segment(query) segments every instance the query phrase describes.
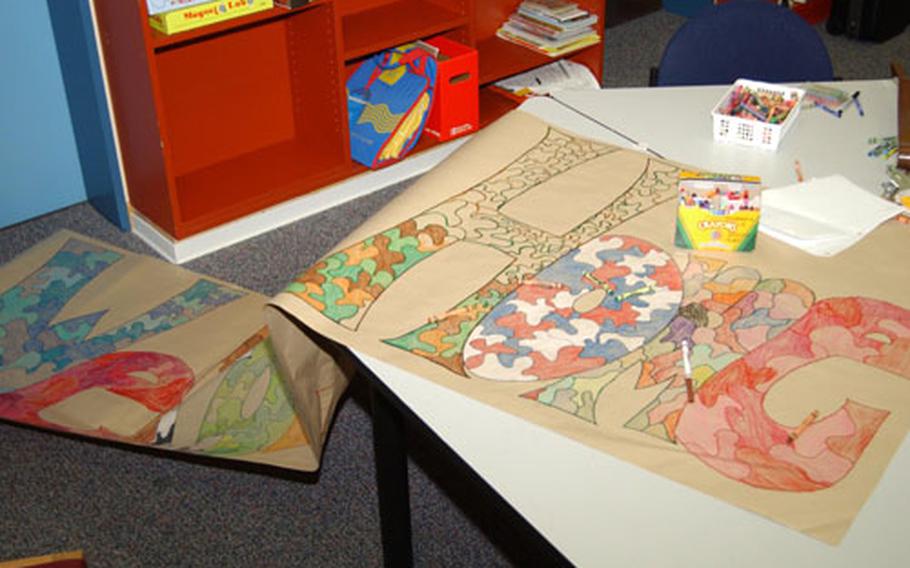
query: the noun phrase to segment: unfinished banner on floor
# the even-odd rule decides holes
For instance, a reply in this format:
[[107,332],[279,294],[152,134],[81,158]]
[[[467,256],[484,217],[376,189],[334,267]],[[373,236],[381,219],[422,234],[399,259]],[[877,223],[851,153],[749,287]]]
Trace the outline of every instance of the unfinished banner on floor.
[[753,253],[714,253],[674,247],[679,165],[644,154],[579,138],[517,110],[485,130],[423,178],[272,300],[269,324],[274,334],[293,335],[298,322],[336,341],[628,461],[832,543],[840,541],[904,437],[910,423],[910,316],[907,299],[910,265],[902,261],[909,241],[905,226],[889,222],[859,244],[833,258],[815,258],[771,239],[759,240]]
[[306,349],[307,359],[297,359],[298,391],[310,395],[298,404],[311,412],[295,414],[298,403],[290,396],[262,315],[267,297],[142,255],[131,253],[68,231],[61,231],[5,265],[0,272],[0,418],[46,428],[129,443],[310,471],[318,468],[326,427],[347,380],[325,354],[315,348]]

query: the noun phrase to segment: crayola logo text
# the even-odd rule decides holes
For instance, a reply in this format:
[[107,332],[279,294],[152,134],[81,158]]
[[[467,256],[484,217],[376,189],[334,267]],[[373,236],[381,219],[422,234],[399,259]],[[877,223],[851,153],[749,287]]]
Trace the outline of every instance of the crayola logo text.
[[700,230],[723,229],[731,232],[735,232],[737,228],[737,224],[733,222],[712,220],[703,220],[698,223],[698,227]]

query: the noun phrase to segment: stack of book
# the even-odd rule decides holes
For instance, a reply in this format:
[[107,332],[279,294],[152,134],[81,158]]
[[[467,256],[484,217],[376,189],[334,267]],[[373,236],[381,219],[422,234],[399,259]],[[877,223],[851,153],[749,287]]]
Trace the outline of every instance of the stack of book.
[[273,8],[273,0],[146,0],[148,8],[149,23],[152,28],[164,34],[169,35]]
[[503,39],[523,46],[552,57],[556,57],[600,42],[600,37],[596,30],[598,16],[581,8],[575,3],[564,0],[525,0],[520,4],[518,9],[497,31],[497,36]]

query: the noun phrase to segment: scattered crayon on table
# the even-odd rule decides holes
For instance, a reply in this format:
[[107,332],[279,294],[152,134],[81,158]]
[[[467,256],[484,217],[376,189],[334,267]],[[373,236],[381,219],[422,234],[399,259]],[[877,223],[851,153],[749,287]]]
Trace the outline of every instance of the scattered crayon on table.
[[880,157],[887,159],[894,155],[898,148],[897,136],[891,136],[889,137],[873,137],[868,139],[868,143],[875,146],[867,152],[867,156],[872,157]]
[[820,105],[833,109],[841,108],[844,104],[850,102],[850,95],[846,92],[840,89],[823,85],[808,85],[805,90],[804,100],[811,106]]

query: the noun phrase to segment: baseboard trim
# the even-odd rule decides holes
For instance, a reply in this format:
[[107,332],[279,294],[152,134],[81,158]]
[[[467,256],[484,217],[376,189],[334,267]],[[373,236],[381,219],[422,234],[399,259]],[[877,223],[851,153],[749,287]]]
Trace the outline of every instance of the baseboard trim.
[[175,240],[135,211],[130,211],[133,232],[142,240],[167,260],[176,264],[183,263],[315,214],[422,174],[441,162],[471,137],[464,137],[427,150],[391,166],[362,174],[209,230],[181,240]]

